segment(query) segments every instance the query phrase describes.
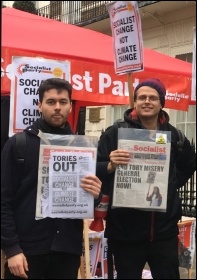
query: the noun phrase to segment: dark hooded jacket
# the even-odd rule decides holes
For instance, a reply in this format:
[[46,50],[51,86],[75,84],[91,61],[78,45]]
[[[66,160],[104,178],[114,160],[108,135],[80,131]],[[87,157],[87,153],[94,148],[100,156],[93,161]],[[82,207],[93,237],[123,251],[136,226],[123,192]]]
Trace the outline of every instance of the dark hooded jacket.
[[[166,239],[174,237],[178,235],[178,228],[177,223],[181,218],[182,212],[181,201],[178,195],[177,189],[185,184],[196,169],[196,157],[194,148],[185,136],[183,144],[181,147],[176,143],[180,140],[177,133],[175,133],[175,129],[169,122],[169,116],[165,111],[161,110],[159,116],[159,120],[160,126],[158,130],[167,131],[171,131],[171,149],[168,186],[167,207],[166,212],[147,211],[131,208],[111,208],[114,179],[114,172],[109,174],[107,171],[107,166],[110,160],[109,158],[110,152],[117,149],[118,137],[118,125],[115,124],[110,127],[101,135],[98,146],[97,171],[97,175],[102,182],[102,190],[103,194],[110,195],[110,203],[107,214],[106,221],[105,237],[109,238],[130,240],[137,241],[149,241]],[[140,122],[134,110],[129,108],[124,115],[124,120],[129,128],[145,129]]]
[[[17,161],[16,139],[15,135],[8,140],[3,149],[1,157],[1,247],[4,251],[7,258],[22,252],[26,255],[31,255],[46,254],[53,251],[65,252],[78,255],[82,255],[83,224],[83,220],[76,219],[47,218],[36,220],[35,217],[37,190],[38,170],[40,139],[37,135],[39,131],[54,134],[73,134],[69,124],[67,123],[64,129],[49,127],[41,118],[31,126],[25,129],[26,137],[26,142],[25,161],[22,170]],[[101,196],[95,202],[95,207],[100,202]]]

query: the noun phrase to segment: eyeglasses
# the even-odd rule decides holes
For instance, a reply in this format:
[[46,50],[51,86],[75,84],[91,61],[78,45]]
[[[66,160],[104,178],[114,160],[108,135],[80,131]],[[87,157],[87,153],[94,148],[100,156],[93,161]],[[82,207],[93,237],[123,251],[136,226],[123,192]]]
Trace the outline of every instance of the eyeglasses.
[[139,96],[135,99],[141,102],[143,102],[147,100],[148,97],[148,100],[152,102],[160,100],[160,98],[156,96],[151,95],[153,96],[151,96],[141,95]]

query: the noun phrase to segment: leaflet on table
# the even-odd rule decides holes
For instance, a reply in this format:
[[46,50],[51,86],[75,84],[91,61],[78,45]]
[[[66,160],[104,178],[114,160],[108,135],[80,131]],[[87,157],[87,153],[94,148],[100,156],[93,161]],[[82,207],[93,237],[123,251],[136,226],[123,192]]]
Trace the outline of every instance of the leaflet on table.
[[[97,147],[82,147],[70,146],[48,145],[42,143],[49,143],[43,140],[46,135],[42,135],[40,149],[37,192],[36,213],[36,219],[48,217],[57,218],[77,218],[81,219],[88,218],[93,218],[94,208],[94,199],[92,195],[82,189],[80,186],[81,179],[88,174],[95,174],[96,170],[96,163]],[[69,143],[73,143],[77,146],[80,142],[75,140],[84,139],[88,140],[88,137],[83,136],[83,137],[70,136]],[[75,138],[74,142],[70,140],[74,138]],[[87,140],[88,145],[90,145]]]
[[128,165],[120,165],[116,168],[114,184],[113,200],[112,207],[126,207],[137,208],[144,210],[166,211],[168,184],[169,167],[171,144],[171,133],[168,131],[157,131],[141,129],[123,128],[118,128],[118,148],[127,150],[130,154],[130,160]]

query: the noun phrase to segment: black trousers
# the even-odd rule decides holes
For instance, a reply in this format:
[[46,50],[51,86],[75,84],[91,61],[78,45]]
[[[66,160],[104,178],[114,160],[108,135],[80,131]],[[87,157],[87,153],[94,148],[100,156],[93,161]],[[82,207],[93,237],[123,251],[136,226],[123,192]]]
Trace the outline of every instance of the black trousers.
[[178,248],[178,237],[176,237],[171,239],[152,242],[137,242],[114,240],[111,245],[114,258],[115,269],[117,273],[117,279],[142,279],[142,272],[144,267],[147,261],[150,268],[153,279],[180,279],[179,271]]
[[[53,253],[41,255],[27,256],[26,256],[28,264],[29,271],[26,272],[27,276],[28,274],[28,279],[77,279],[78,277],[78,272],[80,265],[80,256],[61,252],[53,252]],[[4,279],[22,279],[24,278],[17,277],[10,273],[8,266],[6,261],[5,266],[5,270]]]

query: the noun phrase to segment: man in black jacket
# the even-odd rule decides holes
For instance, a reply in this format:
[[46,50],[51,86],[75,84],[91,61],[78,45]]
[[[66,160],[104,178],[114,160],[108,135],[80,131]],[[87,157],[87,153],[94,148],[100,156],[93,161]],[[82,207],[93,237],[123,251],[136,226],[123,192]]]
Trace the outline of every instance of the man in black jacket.
[[176,144],[180,140],[176,128],[169,123],[169,115],[164,111],[166,88],[160,80],[152,78],[143,81],[135,88],[134,95],[134,108],[126,111],[124,115],[124,120],[129,128],[167,131],[171,131],[171,148],[170,157],[166,212],[152,211],[144,211],[141,209],[122,207],[111,208],[114,184],[114,176],[116,168],[120,165],[127,165],[131,159],[128,151],[117,148],[118,140],[118,125],[115,124],[110,127],[101,135],[98,146],[98,151],[97,174],[102,182],[102,191],[104,195],[110,195],[110,203],[107,214],[106,221],[105,237],[108,238],[108,246],[114,257],[114,262],[117,273],[117,279],[141,279],[144,266],[148,263],[152,273],[153,279],[179,279],[178,240],[178,222],[181,218],[182,213],[181,208],[181,202],[178,195],[177,189],[187,182],[196,169],[196,157],[194,148],[185,136],[182,144]]
[[[8,140],[3,149],[1,159],[1,247],[6,255],[5,272],[4,279],[18,279],[22,278],[37,279],[77,279],[80,262],[80,257],[82,253],[83,229],[83,219],[69,219],[53,218],[35,219],[37,190],[39,154],[40,144],[39,131],[46,133],[60,135],[69,135],[73,133],[67,119],[72,109],[71,94],[72,96],[72,87],[70,83],[62,79],[52,78],[42,82],[39,88],[39,109],[42,115],[33,125],[25,129],[26,137],[26,143],[25,160],[21,177],[21,171],[17,161],[17,156],[16,139],[15,135]],[[90,192],[94,197],[95,207],[100,202],[101,196],[101,181],[94,175],[87,175],[81,182],[81,187],[86,191]]]

